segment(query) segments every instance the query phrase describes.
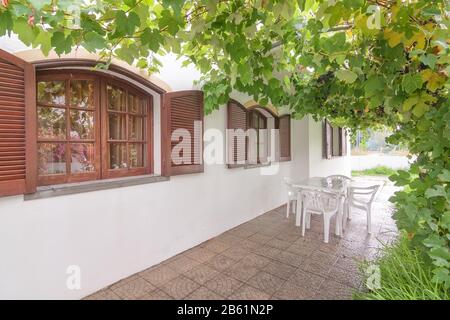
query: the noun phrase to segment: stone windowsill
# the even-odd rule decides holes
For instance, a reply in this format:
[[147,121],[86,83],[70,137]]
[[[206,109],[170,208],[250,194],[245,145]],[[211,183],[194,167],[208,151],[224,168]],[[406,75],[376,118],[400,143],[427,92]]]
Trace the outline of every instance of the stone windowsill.
[[38,187],[36,192],[32,194],[28,194],[24,195],[24,200],[33,200],[66,195],[103,190],[125,187],[144,184],[167,181],[171,178],[157,175],[143,175],[141,176],[127,177],[110,179],[90,181],[84,182]]

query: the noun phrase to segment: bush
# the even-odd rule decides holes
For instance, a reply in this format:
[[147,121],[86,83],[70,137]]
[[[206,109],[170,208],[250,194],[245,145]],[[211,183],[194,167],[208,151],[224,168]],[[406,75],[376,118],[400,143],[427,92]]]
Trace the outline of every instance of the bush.
[[[432,281],[433,273],[430,265],[425,263],[423,257],[418,250],[410,247],[410,243],[405,234],[402,234],[399,241],[383,248],[380,256],[376,261],[371,263],[379,266],[381,277],[380,288],[372,291],[358,292],[354,294],[354,299],[359,300],[450,300],[450,291],[445,289],[444,285]],[[361,270],[366,270],[369,264],[366,262],[361,266]]]
[[398,172],[397,171],[397,170],[384,166],[379,166],[377,167],[363,170],[359,171],[352,171],[352,176],[390,176]]

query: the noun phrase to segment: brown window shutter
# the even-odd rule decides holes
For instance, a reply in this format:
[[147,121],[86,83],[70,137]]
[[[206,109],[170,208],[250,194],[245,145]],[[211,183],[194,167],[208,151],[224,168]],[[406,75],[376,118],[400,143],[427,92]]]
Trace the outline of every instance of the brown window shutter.
[[280,156],[279,161],[290,161],[291,159],[291,129],[290,127],[291,119],[290,115],[284,115],[280,117],[279,116],[278,125],[279,129],[280,147]]
[[339,128],[340,138],[340,156],[346,156],[347,154],[347,132],[345,128]]
[[[235,130],[242,129],[245,133],[248,128],[249,122],[248,113],[245,107],[238,102],[234,100],[230,100],[228,104],[227,111],[227,129]],[[248,139],[245,137],[245,149],[243,153],[238,153],[238,138],[233,135],[234,142],[228,139],[227,142],[227,147],[231,149],[231,145],[233,142],[233,149],[228,151],[230,152],[228,159],[233,163],[228,163],[228,168],[233,168],[245,166],[245,163],[237,163],[240,162],[246,162],[247,160]]]
[[[164,94],[165,113],[167,111],[168,131],[166,156],[168,168],[167,172],[171,175],[175,175],[204,172],[203,155],[203,91],[191,90],[193,91],[185,91],[171,92]],[[181,163],[175,163],[172,157],[172,149],[177,146],[184,146],[183,150],[189,150],[190,153],[188,161]],[[172,134],[178,129],[184,129],[188,131],[192,141],[181,142],[181,140],[172,141]],[[178,155],[183,156],[183,151]]]
[[330,124],[327,120],[324,120],[323,123],[323,158],[328,159],[332,158],[332,128]]
[[7,52],[0,50],[0,196],[19,195],[17,194],[31,193],[36,190],[37,161],[36,128],[37,124],[36,111],[36,94],[35,73],[34,66]]

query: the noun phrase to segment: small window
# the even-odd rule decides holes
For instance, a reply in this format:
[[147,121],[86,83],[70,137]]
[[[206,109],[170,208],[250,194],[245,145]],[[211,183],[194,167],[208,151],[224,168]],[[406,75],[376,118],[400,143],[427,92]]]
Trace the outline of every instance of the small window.
[[46,185],[91,180],[114,177],[151,173],[151,137],[150,133],[151,115],[151,98],[125,85],[111,82],[107,79],[87,74],[52,74],[48,73],[38,77],[37,82],[38,184]]
[[249,129],[254,129],[253,133],[250,133],[250,154],[249,159],[251,163],[265,164],[268,160],[268,140],[267,119],[259,110],[255,109],[250,112],[251,116],[250,117]]
[[347,153],[347,137],[346,128],[334,127],[326,120],[323,123],[323,158],[328,159],[339,156],[345,156]]

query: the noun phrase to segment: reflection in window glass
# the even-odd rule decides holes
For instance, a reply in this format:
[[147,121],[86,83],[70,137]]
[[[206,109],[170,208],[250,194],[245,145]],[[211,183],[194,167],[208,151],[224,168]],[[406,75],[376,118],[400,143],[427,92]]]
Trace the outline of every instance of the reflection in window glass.
[[125,92],[122,90],[117,88],[110,85],[108,85],[107,88],[108,104],[108,108],[109,110],[122,111],[126,111],[126,99]]
[[37,89],[37,97],[38,103],[44,104],[61,105],[65,105],[66,84],[65,81],[42,81],[38,82]]
[[129,139],[132,140],[143,140],[144,136],[144,118],[142,117],[138,117],[129,115],[129,128],[128,126],[129,133]]
[[94,144],[86,143],[74,143],[70,145],[71,151],[71,172],[73,173],[86,172],[90,172],[95,170],[95,160],[94,162],[95,155]]
[[86,80],[72,80],[70,83],[70,93],[71,91],[70,100],[71,106],[75,107],[86,108],[94,108],[94,82]]
[[113,113],[109,113],[108,117],[109,119],[109,139],[114,140],[125,140],[126,138],[126,116],[124,115]]
[[70,137],[72,140],[85,139],[94,139],[94,112],[78,110],[70,110],[70,123],[71,128]]
[[131,168],[136,167],[143,167],[144,165],[144,145],[142,144],[130,144],[129,147],[129,165]]
[[132,94],[129,94],[128,97],[128,102],[129,108],[128,112],[132,113],[143,114],[145,113],[144,103],[143,99]]
[[128,168],[127,164],[126,155],[127,152],[125,143],[110,143],[109,146],[110,165],[110,169],[119,169]]
[[38,107],[38,137],[48,139],[65,139],[66,135],[66,119],[65,114],[67,110],[59,108],[43,107]]
[[39,174],[62,174],[66,173],[66,152],[64,143],[38,143],[38,168]]

